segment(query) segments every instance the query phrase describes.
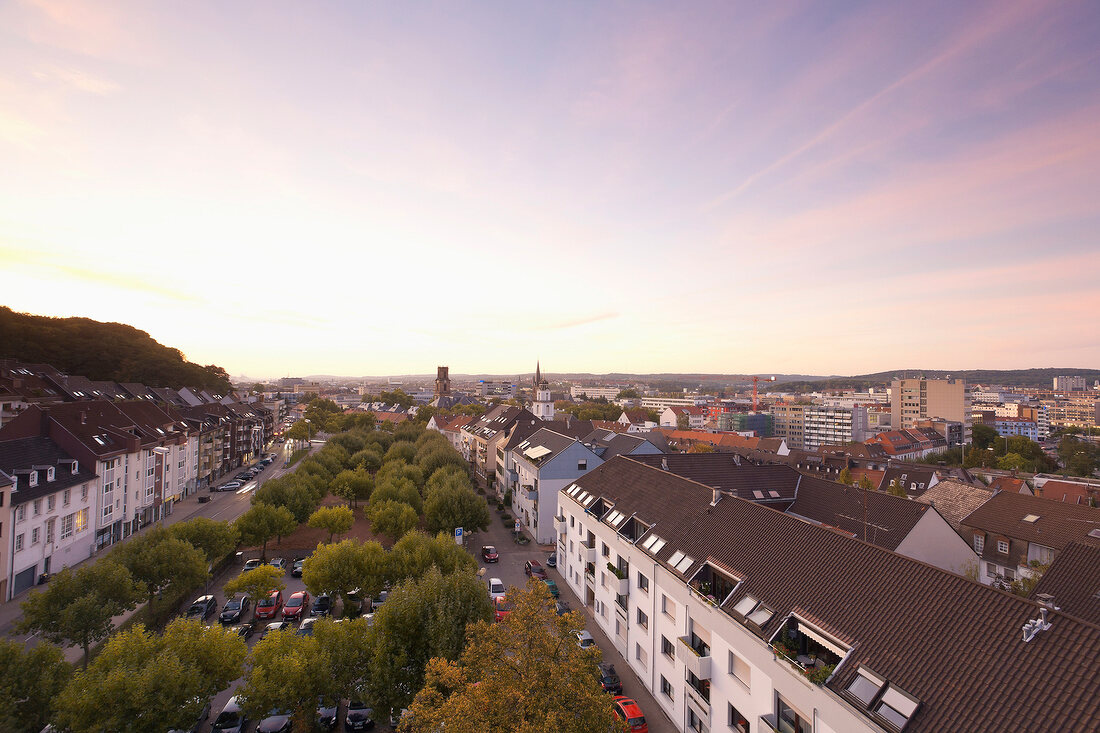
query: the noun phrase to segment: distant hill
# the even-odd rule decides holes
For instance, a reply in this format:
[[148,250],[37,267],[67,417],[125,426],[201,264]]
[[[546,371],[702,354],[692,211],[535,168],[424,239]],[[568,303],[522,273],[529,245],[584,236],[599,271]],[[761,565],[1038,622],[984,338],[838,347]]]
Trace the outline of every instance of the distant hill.
[[16,312],[0,305],[0,357],[50,365],[65,373],[90,379],[140,383],[149,386],[189,387],[208,389],[224,395],[231,389],[229,377],[223,368],[215,365],[202,366],[187,361],[179,350],[161,345],[147,333],[125,324],[105,323],[83,318],[53,318]]
[[866,389],[871,387],[887,385],[895,378],[917,378],[922,376],[929,379],[960,378],[971,384],[990,384],[1014,387],[1051,387],[1054,376],[1083,376],[1091,386],[1094,380],[1100,379],[1100,370],[1076,368],[1034,368],[1013,370],[940,370],[906,369],[847,377],[833,377],[769,385],[769,391],[788,391],[799,392],[829,389]]

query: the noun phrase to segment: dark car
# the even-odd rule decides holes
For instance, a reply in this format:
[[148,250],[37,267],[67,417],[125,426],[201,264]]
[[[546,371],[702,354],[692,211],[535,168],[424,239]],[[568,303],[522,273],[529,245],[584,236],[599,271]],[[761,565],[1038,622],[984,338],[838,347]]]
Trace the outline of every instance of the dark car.
[[226,624],[238,623],[250,608],[250,600],[245,596],[236,596],[228,599],[222,609],[219,619],[221,623]]
[[241,702],[237,696],[232,696],[212,725],[211,733],[241,733],[244,729],[248,722],[239,703]]
[[268,716],[259,722],[256,729],[257,733],[290,733],[292,722],[292,714],[281,710],[272,710]]
[[552,568],[556,568],[557,558],[557,552],[550,554],[546,561],[546,566]]
[[555,610],[557,615],[560,616],[570,612],[571,608],[567,602],[563,601],[557,601],[555,604]]
[[317,723],[320,728],[331,731],[335,729],[338,719],[339,706],[337,702],[320,698],[317,710]]
[[343,603],[343,616],[346,618],[355,618],[362,614],[363,606],[363,602],[358,592],[354,591],[344,596]]
[[331,614],[333,604],[331,596],[327,594],[323,594],[316,597],[309,615],[316,617],[325,617]]
[[186,618],[191,619],[193,618],[204,619],[210,616],[216,609],[216,601],[214,597],[210,595],[205,595],[196,599],[186,612]]
[[235,633],[242,638],[247,639],[251,637],[255,630],[255,624],[252,622],[248,622],[239,625],[228,627],[227,631]]
[[622,687],[621,680],[615,669],[614,665],[609,663],[601,663],[597,665],[602,688],[607,692],[616,695],[622,695]]
[[345,719],[345,730],[350,731],[372,730],[374,726],[374,722],[372,718],[372,711],[364,702],[353,700],[349,702]]
[[544,580],[548,578],[546,571],[538,561],[526,561],[524,565],[524,571],[526,575]]
[[481,549],[481,556],[484,562],[489,563],[495,563],[499,561],[499,556],[496,550],[495,546],[483,546]]
[[261,559],[257,558],[253,558],[246,561],[243,568],[242,572],[246,572],[260,567],[263,563]]
[[300,558],[296,558],[293,562],[292,566],[291,575],[293,577],[298,578],[302,577],[303,568],[304,564],[304,559]]
[[302,621],[295,633],[300,636],[312,636],[314,625],[320,620],[315,617],[307,617]]
[[293,626],[290,622],[282,621],[279,621],[268,624],[261,635],[261,642],[270,633],[271,633],[283,630],[293,630]]

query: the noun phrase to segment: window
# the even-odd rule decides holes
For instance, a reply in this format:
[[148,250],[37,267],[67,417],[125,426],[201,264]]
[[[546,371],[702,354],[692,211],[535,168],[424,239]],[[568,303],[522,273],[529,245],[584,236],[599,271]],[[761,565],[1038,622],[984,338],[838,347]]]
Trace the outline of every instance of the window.
[[1015,570],[1011,568],[1005,568],[1004,575],[1005,579],[1010,581],[1015,580]]
[[1008,554],[1009,550],[1009,543],[1004,540],[998,540],[996,545],[998,553],[1003,554]]
[[51,511],[55,509],[56,503],[56,495],[51,495],[47,497],[47,511]]
[[739,681],[747,687],[750,686],[751,674],[751,669],[746,661],[731,651],[729,654],[729,674],[733,676]]
[[889,685],[883,694],[880,703],[876,709],[877,713],[898,729],[903,728],[916,710],[919,703],[892,685]]
[[648,667],[648,653],[644,650],[640,644],[636,643],[635,648],[635,657],[640,663],[644,667]]
[[673,700],[673,692],[671,684],[667,680],[663,675],[660,678],[660,687],[661,693],[665,695],[669,700]]
[[106,505],[103,509],[103,517],[107,518],[111,516],[114,508],[110,505]]
[[610,557],[610,549],[606,543],[602,543],[602,557]]
[[575,518],[572,514],[569,517],[569,526],[572,527],[575,525]]
[[41,499],[36,499],[33,503],[33,515],[37,516],[41,514]]
[[15,551],[18,552],[22,550],[24,546],[24,534],[21,533],[16,536],[15,541]]
[[40,537],[40,528],[36,527],[32,529],[31,536],[31,544],[38,544]]
[[992,563],[987,563],[986,568],[986,572],[987,576],[992,577],[997,575],[997,571],[996,566]]
[[675,621],[675,603],[665,595],[662,594],[662,612],[671,619]]
[[1035,560],[1044,565],[1052,563],[1054,559],[1054,550],[1045,546],[1037,545],[1032,545],[1035,551]]
[[984,549],[984,536],[976,534],[973,537],[973,544],[975,552],[982,553]]
[[85,508],[77,512],[75,518],[75,532],[78,533],[85,531],[88,527],[88,518],[89,510]]
[[672,644],[666,637],[662,636],[661,639],[661,650],[662,654],[666,655],[671,659],[674,655],[674,648]]
[[747,718],[740,713],[734,706],[728,704],[728,726],[737,733],[750,733],[750,725]]
[[67,507],[70,503],[71,497],[71,489],[65,489],[63,493],[63,505]]
[[578,470],[582,471],[587,470],[587,459],[583,459],[578,461],[578,465],[577,466]]
[[104,483],[103,488],[103,494],[107,494],[113,491],[114,485],[114,481]]
[[65,539],[73,535],[74,527],[74,514],[68,514],[62,518],[61,523],[60,538]]
[[639,626],[643,628],[648,629],[648,616],[639,608],[637,611],[637,622]]
[[812,720],[793,708],[781,696],[777,696],[777,700],[778,716],[777,714],[778,723],[777,730],[783,733],[812,733],[813,728]]
[[883,681],[863,668],[859,668],[855,677],[845,690],[851,695],[868,707],[877,695],[883,684]]
[[648,577],[643,575],[639,573],[637,583],[638,588],[647,593],[649,592],[649,581]]
[[25,520],[26,514],[26,505],[19,505],[16,509],[16,521],[21,522]]

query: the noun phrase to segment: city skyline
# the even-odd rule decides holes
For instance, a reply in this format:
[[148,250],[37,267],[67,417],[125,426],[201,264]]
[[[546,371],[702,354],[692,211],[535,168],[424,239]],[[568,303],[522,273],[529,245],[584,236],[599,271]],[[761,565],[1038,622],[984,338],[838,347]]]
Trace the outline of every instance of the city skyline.
[[1100,205],[1099,73],[1100,8],[1086,2],[815,6],[803,4],[562,4],[518,7],[506,4],[387,6],[193,3],[183,9],[123,3],[87,4],[41,0],[0,7],[0,260],[7,275],[2,303],[22,312],[129,323],[200,363],[217,363],[233,374],[420,374],[443,362],[462,373],[524,373],[540,358],[549,371],[864,374],[915,364],[927,369],[1022,368],[1100,363],[1100,339],[1087,323],[1100,308]]

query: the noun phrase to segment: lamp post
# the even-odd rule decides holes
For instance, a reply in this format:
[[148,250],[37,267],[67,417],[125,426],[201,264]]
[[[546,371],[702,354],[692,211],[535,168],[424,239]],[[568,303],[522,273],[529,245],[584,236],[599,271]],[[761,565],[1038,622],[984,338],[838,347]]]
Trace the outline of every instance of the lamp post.
[[303,421],[307,424],[307,448],[309,448],[311,441],[311,420],[307,418]]

